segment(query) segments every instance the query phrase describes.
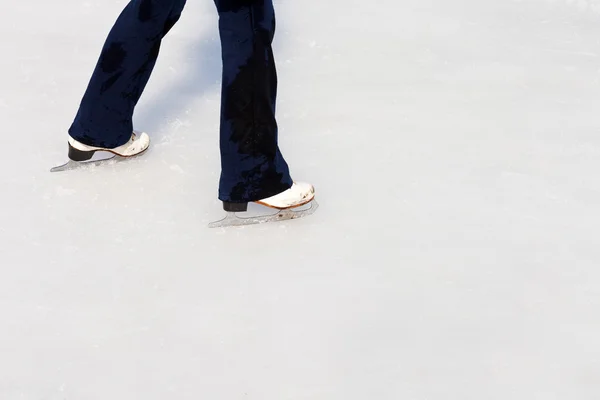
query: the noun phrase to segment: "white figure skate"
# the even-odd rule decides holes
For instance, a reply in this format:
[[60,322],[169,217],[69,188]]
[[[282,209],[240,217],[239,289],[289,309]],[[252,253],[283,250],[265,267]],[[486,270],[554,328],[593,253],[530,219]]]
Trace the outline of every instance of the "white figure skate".
[[[51,169],[51,172],[58,172],[77,169],[92,165],[96,166],[110,162],[119,162],[133,158],[143,154],[149,148],[150,142],[149,136],[145,133],[136,133],[134,132],[128,142],[121,146],[114,148],[104,148],[85,145],[70,137],[68,141],[69,150],[68,153],[69,161],[65,164]],[[107,158],[102,158],[98,160],[92,160],[97,153],[107,153],[111,156]]]
[[[281,221],[301,218],[312,214],[318,209],[318,204],[315,199],[315,190],[313,186],[307,183],[298,183],[294,182],[291,188],[281,193],[271,197],[257,201],[254,203],[279,210],[275,214],[241,218],[236,214],[239,212],[246,212],[248,208],[248,203],[234,203],[224,202],[223,206],[227,214],[226,218],[208,225],[212,228],[238,226],[250,225]],[[300,209],[302,206],[310,204],[310,208]]]

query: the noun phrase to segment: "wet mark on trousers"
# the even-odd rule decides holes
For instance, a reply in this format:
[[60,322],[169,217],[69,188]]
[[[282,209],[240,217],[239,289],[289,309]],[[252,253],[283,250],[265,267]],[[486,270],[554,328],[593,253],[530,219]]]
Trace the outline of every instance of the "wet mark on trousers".
[[113,42],[106,49],[101,56],[100,66],[103,72],[108,73],[112,73],[118,70],[122,65],[127,53],[124,49],[122,43],[118,42]]
[[237,75],[225,90],[223,116],[231,125],[232,133],[229,140],[238,145],[238,152],[242,154],[275,158],[277,151],[277,125],[272,104],[275,97],[274,89],[276,85],[276,76],[274,70],[269,61],[257,56],[262,55],[260,51],[255,51],[245,64],[239,68]]
[[274,163],[268,161],[267,163],[258,165],[255,167],[243,172],[241,176],[242,180],[232,188],[230,196],[233,201],[240,201],[246,199],[263,199],[282,192],[288,189],[289,185],[284,182],[284,175],[276,171]]

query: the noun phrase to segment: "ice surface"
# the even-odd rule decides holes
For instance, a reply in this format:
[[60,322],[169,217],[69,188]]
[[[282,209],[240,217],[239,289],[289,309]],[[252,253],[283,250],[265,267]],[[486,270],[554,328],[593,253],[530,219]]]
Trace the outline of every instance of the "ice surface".
[[2,124],[0,170],[0,400],[308,400],[599,400],[600,388],[600,1],[553,0],[310,0],[277,2],[278,30],[276,45],[280,84],[278,111],[282,148],[296,179],[314,182],[321,207],[314,215],[299,220],[232,229],[207,229],[208,223],[225,216],[217,199],[220,54],[212,1],[189,1],[182,19],[165,41],[158,65],[135,115],[136,128],[151,133],[154,145],[144,157],[104,168],[51,174],[48,169],[66,160],[66,134],[107,31],[126,1],[64,0],[0,2],[0,120]]

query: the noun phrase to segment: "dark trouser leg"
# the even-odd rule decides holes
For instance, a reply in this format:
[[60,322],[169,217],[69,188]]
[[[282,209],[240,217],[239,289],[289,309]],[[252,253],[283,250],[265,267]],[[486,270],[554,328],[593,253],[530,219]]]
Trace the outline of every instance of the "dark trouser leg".
[[219,15],[219,26],[222,48],[223,70],[220,143],[222,167],[218,199],[229,202],[249,202],[272,196],[288,189],[292,184],[288,167],[278,147],[278,130],[275,114],[277,83],[276,69],[271,46],[275,29],[275,19],[272,0],[215,0]]
[[161,41],[179,18],[186,0],[132,0],[122,12],[109,34],[74,121],[68,132],[75,139],[85,144],[101,147],[113,148],[125,143],[130,139],[133,129],[132,116],[136,105],[150,77],[159,53]]

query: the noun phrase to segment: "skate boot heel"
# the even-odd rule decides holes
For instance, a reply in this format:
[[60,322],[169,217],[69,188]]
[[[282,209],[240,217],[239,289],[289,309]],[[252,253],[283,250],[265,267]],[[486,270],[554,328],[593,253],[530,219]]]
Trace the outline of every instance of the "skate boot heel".
[[224,211],[229,212],[246,212],[248,207],[248,203],[239,203],[223,202],[223,207]]
[[69,143],[69,147],[68,156],[69,159],[77,162],[81,162],[90,160],[92,158],[96,151],[85,151],[79,150],[75,148]]

